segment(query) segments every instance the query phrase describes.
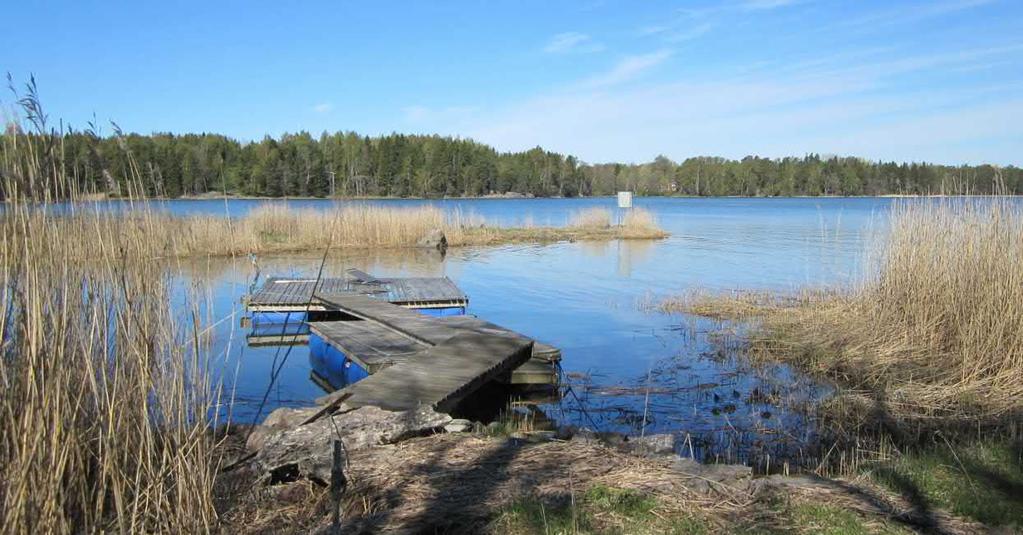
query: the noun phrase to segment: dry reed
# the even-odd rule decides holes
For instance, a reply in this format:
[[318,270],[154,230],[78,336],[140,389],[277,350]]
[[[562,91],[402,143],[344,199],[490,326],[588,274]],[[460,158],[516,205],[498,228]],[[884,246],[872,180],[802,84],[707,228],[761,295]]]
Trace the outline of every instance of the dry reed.
[[577,228],[588,228],[601,229],[611,227],[612,216],[611,211],[605,208],[595,208],[579,210],[572,215],[569,226]]
[[908,202],[893,207],[887,234],[882,237],[870,270],[862,281],[836,292],[811,292],[785,299],[762,294],[696,295],[664,304],[664,309],[689,311],[712,316],[757,320],[761,325],[751,347],[759,355],[793,361],[812,371],[837,379],[842,384],[868,393],[864,408],[885,418],[951,423],[1004,422],[1023,411],[1023,305],[1023,207],[1014,201],[1003,199],[953,199],[940,201]]
[[[413,248],[420,239],[434,229],[442,230],[450,246],[487,245],[518,242],[541,242],[614,239],[656,239],[666,237],[667,233],[658,228],[649,213],[634,216],[633,221],[620,226],[594,225],[595,216],[574,217],[570,225],[563,227],[528,227],[512,228],[487,225],[481,218],[456,212],[448,213],[437,207],[396,208],[356,204],[328,211],[309,209],[295,209],[268,203],[237,219],[212,216],[175,216],[144,207],[126,213],[119,217],[103,217],[101,206],[85,207],[59,224],[76,225],[75,218],[87,218],[105,235],[132,233],[144,228],[150,241],[165,256],[221,256],[319,250],[326,248]],[[604,216],[610,217],[609,211],[597,209]]]
[[0,529],[1,533],[136,532],[202,532],[217,529],[212,493],[217,464],[208,416],[216,398],[210,388],[203,343],[197,333],[200,312],[193,307],[186,329],[179,329],[168,303],[169,282],[160,244],[149,238],[160,231],[158,218],[135,217],[123,221],[113,214],[54,215],[50,206],[33,204],[56,190],[78,196],[62,164],[59,134],[46,131],[44,121],[28,109],[38,128],[38,135],[6,134],[0,142],[0,174],[6,199],[0,220],[0,385]]

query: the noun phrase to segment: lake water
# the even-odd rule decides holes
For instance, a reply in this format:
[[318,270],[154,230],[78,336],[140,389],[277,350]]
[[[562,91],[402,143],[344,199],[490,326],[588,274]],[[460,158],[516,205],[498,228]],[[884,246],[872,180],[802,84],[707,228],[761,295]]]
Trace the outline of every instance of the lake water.
[[[672,237],[657,241],[586,242],[451,249],[445,257],[417,252],[331,252],[323,276],[340,276],[345,268],[355,267],[378,276],[448,276],[470,296],[470,313],[561,348],[564,368],[571,388],[560,401],[541,406],[557,422],[631,434],[675,432],[697,456],[759,462],[767,455],[784,458],[801,455],[816,433],[810,406],[829,390],[781,365],[754,368],[730,348],[718,322],[651,311],[648,304],[692,288],[785,290],[842,283],[859,274],[872,231],[882,225],[893,200],[857,198],[791,199],[698,199],[636,198],[636,205],[650,210]],[[233,395],[232,418],[251,422],[267,395],[263,416],[275,407],[307,405],[324,393],[311,380],[307,347],[247,347],[238,320],[244,314],[239,299],[266,276],[314,277],[323,254],[312,250],[306,254],[230,260],[195,261],[184,266],[179,281],[183,290],[198,279],[212,287],[211,316],[224,319],[215,328],[214,347],[225,359],[227,392]],[[538,225],[563,225],[574,211],[595,206],[614,208],[613,198],[574,199],[402,201],[358,201],[397,206],[428,204],[485,217],[490,223],[512,225],[530,221]],[[267,201],[163,201],[162,208],[179,214],[230,214],[234,218]],[[305,208],[330,209],[335,200],[270,201]],[[268,393],[267,388],[276,365],[281,370]]]

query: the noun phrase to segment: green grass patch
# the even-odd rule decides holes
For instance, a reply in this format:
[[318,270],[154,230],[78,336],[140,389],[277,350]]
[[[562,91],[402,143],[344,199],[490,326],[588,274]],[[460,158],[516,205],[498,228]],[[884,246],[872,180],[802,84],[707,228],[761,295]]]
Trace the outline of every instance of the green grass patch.
[[904,455],[896,460],[872,465],[867,469],[873,479],[893,491],[902,495],[922,508],[941,508],[953,514],[975,520],[991,526],[1006,526],[1023,528],[1023,445],[1017,441],[978,441],[961,445],[938,444],[924,451]]
[[794,500],[780,494],[760,498],[751,506],[744,509],[724,531],[757,535],[823,534],[830,535],[861,535],[870,534],[893,535],[911,535],[913,531],[880,517],[867,518],[855,511],[827,503],[821,498],[802,497]]
[[881,527],[876,527],[866,524],[857,513],[837,507],[816,503],[803,503],[793,505],[789,511],[793,526],[799,531],[805,533],[815,533],[825,535],[867,535],[879,533],[908,533],[897,528],[885,525]]
[[653,511],[660,505],[656,498],[636,491],[597,485],[576,496],[574,506],[571,497],[563,497],[555,503],[547,502],[534,498],[519,500],[502,512],[490,526],[492,532],[514,534],[601,534],[666,533],[682,535],[693,535],[710,533],[710,526],[700,518],[675,512],[657,514]]

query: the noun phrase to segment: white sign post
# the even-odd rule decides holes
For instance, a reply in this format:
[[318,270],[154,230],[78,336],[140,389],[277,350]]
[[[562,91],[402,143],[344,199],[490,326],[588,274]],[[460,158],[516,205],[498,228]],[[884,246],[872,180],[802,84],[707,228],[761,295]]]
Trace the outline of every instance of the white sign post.
[[621,209],[627,209],[632,207],[633,195],[631,191],[622,191],[617,193],[618,207]]
[[627,210],[632,208],[633,200],[633,195],[631,191],[621,191],[617,193],[618,209],[618,223],[619,227],[624,221],[623,210]]

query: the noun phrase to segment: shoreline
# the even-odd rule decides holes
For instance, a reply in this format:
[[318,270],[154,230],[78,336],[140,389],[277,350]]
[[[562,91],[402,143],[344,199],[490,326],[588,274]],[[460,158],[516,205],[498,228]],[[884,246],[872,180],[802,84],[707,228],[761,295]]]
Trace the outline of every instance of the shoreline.
[[[138,202],[153,201],[287,201],[461,201],[468,200],[491,201],[535,201],[558,200],[615,199],[615,194],[583,196],[559,196],[503,195],[435,197],[412,196],[404,197],[382,196],[341,196],[329,197],[307,196],[280,196],[276,197],[243,195],[185,195],[177,197],[154,196],[141,199],[98,194],[83,196],[74,202],[85,203],[91,202],[130,201]],[[795,195],[785,196],[757,195],[753,196],[739,195],[729,195],[713,196],[636,194],[636,198],[649,199],[705,199],[709,200],[718,199],[911,199],[976,198],[1023,198],[1023,195],[983,194],[891,194],[869,195]],[[11,203],[11,199],[4,199],[0,202],[7,204]]]

